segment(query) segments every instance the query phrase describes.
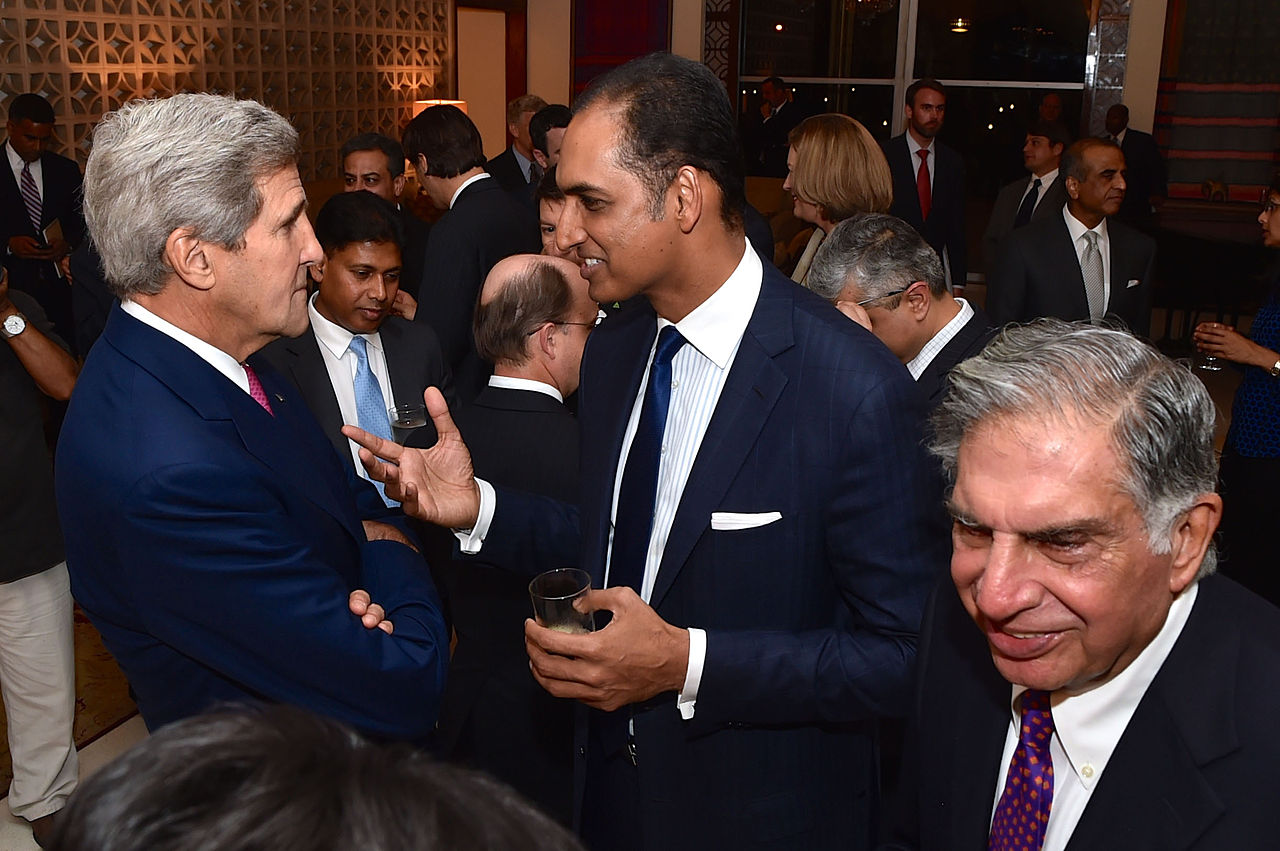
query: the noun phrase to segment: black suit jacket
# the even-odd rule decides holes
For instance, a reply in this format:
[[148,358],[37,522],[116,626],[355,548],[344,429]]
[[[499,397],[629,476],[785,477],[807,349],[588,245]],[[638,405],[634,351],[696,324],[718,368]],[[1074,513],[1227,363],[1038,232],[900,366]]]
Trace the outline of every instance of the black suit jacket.
[[516,158],[513,147],[509,147],[501,153],[486,162],[485,169],[506,191],[511,192],[526,190],[529,184]]
[[539,253],[541,246],[536,217],[523,207],[493,179],[480,179],[464,189],[453,205],[432,228],[428,241],[422,282],[418,291],[419,306],[414,320],[430,325],[438,336],[445,359],[454,378],[458,400],[464,405],[469,404],[483,389],[491,368],[475,351],[472,329],[473,314],[480,287],[491,268],[501,259],[517,253]]
[[[379,328],[394,399],[386,400],[388,406],[422,401],[424,388],[438,386],[452,406],[454,399],[452,379],[441,354],[438,340],[430,327],[390,316]],[[294,384],[346,467],[354,471],[354,463],[347,438],[340,431],[344,423],[323,357],[313,331],[309,330],[297,338],[281,338],[264,347],[259,354]],[[407,442],[409,446],[428,447],[436,442],[436,432],[429,418],[427,424],[413,433]]]
[[1152,216],[1150,201],[1151,196],[1167,196],[1167,180],[1165,164],[1154,138],[1151,134],[1129,128],[1126,132],[1121,147],[1126,163],[1126,193],[1118,217],[1132,224],[1144,227],[1151,222]]
[[[56,220],[60,221],[64,236],[73,248],[80,243],[86,233],[81,204],[82,198],[80,169],[74,161],[46,150],[41,156],[43,188],[41,227],[38,231],[29,218],[16,180],[7,160],[7,151],[0,149],[0,250],[7,249],[10,238],[17,236],[31,236],[44,243],[43,230]],[[70,342],[75,340],[75,328],[72,314],[70,286],[58,276],[53,262],[22,259],[6,253],[4,264],[10,273],[10,285],[31,295],[40,303],[62,338]]]
[[991,322],[983,310],[970,302],[974,315],[932,360],[920,376],[916,383],[926,401],[928,410],[933,411],[943,399],[948,388],[947,377],[952,368],[962,361],[979,353],[990,339],[993,333]]
[[[571,823],[573,798],[573,703],[552,697],[532,679],[523,640],[523,621],[532,614],[527,575],[469,562],[454,562],[443,571],[457,637],[440,714],[438,742],[445,757],[483,769],[513,786],[563,823]],[[495,484],[570,502],[578,495],[579,434],[577,421],[564,404],[536,391],[486,387],[471,406],[459,412],[457,424],[471,453],[476,475]]]
[[946,252],[953,286],[965,286],[967,270],[967,252],[964,219],[965,191],[965,167],[959,154],[935,138],[933,146],[933,179],[931,191],[931,210],[927,222],[923,219],[917,189],[918,158],[911,156],[905,133],[884,142],[883,149],[893,177],[893,201],[889,212],[911,224],[940,255]]
[[[989,278],[993,272],[1001,243],[1014,229],[1014,223],[1023,197],[1032,178],[1024,177],[1005,185],[998,194],[983,239],[983,260]],[[1065,188],[1065,176],[1060,172],[1048,189],[1042,189],[1046,193],[1036,206],[1031,217],[1032,222],[1042,221],[1054,215],[1059,215],[1068,198]]]
[[803,109],[794,102],[788,101],[774,111],[768,119],[759,124],[756,131],[755,167],[752,172],[767,176],[785,177],[787,173],[787,158],[789,146],[789,134],[806,116]]
[[[1280,754],[1280,739],[1273,734],[1274,719],[1280,716],[1280,612],[1223,576],[1202,580],[1198,597],[1183,631],[1134,713],[1068,843],[1067,850],[1196,851],[1274,847],[1280,828],[1273,776]],[[927,616],[918,655],[918,683],[895,830],[888,847],[953,851],[985,849],[1010,711],[1011,686],[995,670],[985,639],[965,611],[949,580],[940,585]]]
[[404,243],[402,251],[401,289],[406,291],[416,299],[423,275],[430,229],[430,225],[418,217],[405,206],[399,207]]
[[[992,321],[997,325],[1049,316],[1071,321],[1089,318],[1088,304],[1078,257],[1063,215],[1059,214],[1029,225],[1012,233],[1004,242],[988,285],[986,307]],[[1106,318],[1122,320],[1136,335],[1147,336],[1150,329],[1155,243],[1151,238],[1112,218],[1107,223],[1110,246],[1110,289]]]

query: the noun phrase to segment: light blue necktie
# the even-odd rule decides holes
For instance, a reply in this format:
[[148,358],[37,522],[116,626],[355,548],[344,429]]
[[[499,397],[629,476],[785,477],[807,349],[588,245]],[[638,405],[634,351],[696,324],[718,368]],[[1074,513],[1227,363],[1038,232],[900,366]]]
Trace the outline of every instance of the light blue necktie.
[[[378,382],[369,366],[365,339],[358,335],[353,337],[348,348],[357,358],[357,366],[354,378],[354,390],[359,427],[368,432],[389,441],[393,440],[387,407]],[[373,481],[380,495],[389,507],[396,507],[399,503],[387,496],[382,483]]]

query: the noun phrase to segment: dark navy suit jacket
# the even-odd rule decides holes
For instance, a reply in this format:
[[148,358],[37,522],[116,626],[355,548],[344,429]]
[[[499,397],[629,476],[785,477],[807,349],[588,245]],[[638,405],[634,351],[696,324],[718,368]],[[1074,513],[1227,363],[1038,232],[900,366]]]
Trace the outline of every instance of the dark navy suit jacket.
[[931,209],[927,220],[923,218],[917,186],[919,159],[912,156],[904,133],[883,143],[882,147],[893,178],[893,201],[889,212],[912,225],[941,256],[946,251],[952,286],[965,287],[968,266],[965,221],[965,170],[963,160],[959,153],[935,139],[933,146]]
[[[908,698],[917,630],[930,587],[947,564],[949,542],[920,440],[922,403],[911,377],[878,340],[767,265],[760,295],[680,500],[650,602],[669,624],[707,629],[705,666],[693,720],[682,721],[672,692],[633,708],[644,844],[648,848],[860,848],[869,844],[876,806],[875,717],[901,713]],[[582,510],[501,490],[485,547],[492,559],[532,570],[579,562],[603,585],[614,480],[627,422],[657,330],[653,309],[643,303],[608,318],[588,340],[580,389]],[[780,513],[778,520],[740,530],[712,528],[714,512]],[[577,790],[590,786],[585,726],[579,723]]]
[[[380,737],[422,740],[434,725],[449,650],[438,599],[420,556],[398,543],[366,540],[360,520],[387,511],[371,487],[363,487],[359,514],[349,480],[299,395],[262,360],[255,365],[275,414],[271,417],[251,397],[184,346],[116,308],[84,367],[61,432],[55,476],[73,591],[129,679],[149,729],[204,711],[219,701],[276,701],[302,706]],[[365,626],[347,610],[348,593],[364,587],[395,624],[394,636]]]

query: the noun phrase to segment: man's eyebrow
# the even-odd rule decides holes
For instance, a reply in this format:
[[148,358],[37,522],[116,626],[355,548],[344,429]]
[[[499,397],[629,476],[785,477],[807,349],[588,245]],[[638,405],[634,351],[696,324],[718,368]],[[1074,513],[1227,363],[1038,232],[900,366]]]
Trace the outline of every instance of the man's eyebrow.
[[281,220],[277,229],[285,226],[297,221],[307,208],[307,199],[304,197],[290,212],[286,217]]
[[601,187],[584,182],[579,182],[563,190],[566,195],[575,195],[592,194],[594,195],[603,194],[605,190]]

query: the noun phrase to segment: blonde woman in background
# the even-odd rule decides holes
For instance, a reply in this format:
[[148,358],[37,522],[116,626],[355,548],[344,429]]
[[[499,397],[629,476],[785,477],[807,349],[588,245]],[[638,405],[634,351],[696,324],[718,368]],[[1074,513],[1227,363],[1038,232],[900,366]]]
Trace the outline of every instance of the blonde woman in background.
[[813,257],[825,236],[841,221],[863,212],[887,212],[892,200],[892,179],[888,164],[879,146],[863,125],[847,115],[829,113],[808,117],[789,134],[788,175],[782,187],[792,195],[794,216],[816,226],[791,276],[794,281],[804,284]]

